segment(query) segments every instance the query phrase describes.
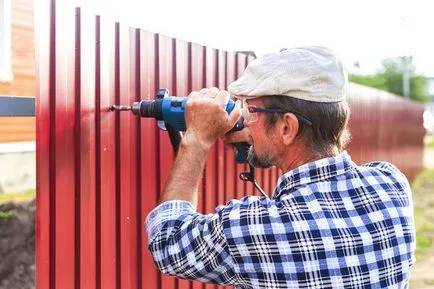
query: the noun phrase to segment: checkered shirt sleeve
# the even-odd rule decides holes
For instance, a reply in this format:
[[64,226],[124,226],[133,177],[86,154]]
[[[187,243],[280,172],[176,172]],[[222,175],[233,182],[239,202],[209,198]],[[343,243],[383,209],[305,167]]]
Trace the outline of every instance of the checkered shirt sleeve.
[[241,288],[408,288],[411,267],[414,263],[415,235],[410,185],[404,175],[394,166],[386,162],[376,162],[358,166],[353,163],[348,154],[344,153],[337,156],[313,162],[286,173],[279,179],[272,198],[246,197],[240,200],[234,200],[216,209],[216,213],[208,215],[197,214],[189,202],[173,201],[164,203],[152,211],[147,219],[147,229],[149,237],[149,248],[159,269],[174,276],[214,283],[231,285]]
[[204,215],[196,213],[191,203],[186,201],[168,201],[161,204],[148,215],[146,226],[149,238],[149,249],[153,256],[155,263],[161,272],[181,278],[200,281],[209,283],[233,285],[237,277],[233,269],[235,265],[229,251],[227,243],[223,232],[221,210],[214,214]]

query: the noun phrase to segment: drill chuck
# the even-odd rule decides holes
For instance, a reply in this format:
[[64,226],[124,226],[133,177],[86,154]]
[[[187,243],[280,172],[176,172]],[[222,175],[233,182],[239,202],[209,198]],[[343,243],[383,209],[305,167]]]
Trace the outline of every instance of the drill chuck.
[[150,117],[154,118],[158,120],[163,120],[162,101],[164,100],[160,99],[156,99],[158,100],[142,100],[139,102],[134,102],[132,106],[132,110],[133,114],[142,117]]

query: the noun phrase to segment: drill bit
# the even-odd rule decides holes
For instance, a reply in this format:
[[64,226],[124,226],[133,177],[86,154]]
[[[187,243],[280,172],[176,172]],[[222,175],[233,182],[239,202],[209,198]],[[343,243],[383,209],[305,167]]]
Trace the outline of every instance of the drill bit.
[[132,110],[132,106],[122,105],[111,105],[109,109],[109,111],[125,111]]

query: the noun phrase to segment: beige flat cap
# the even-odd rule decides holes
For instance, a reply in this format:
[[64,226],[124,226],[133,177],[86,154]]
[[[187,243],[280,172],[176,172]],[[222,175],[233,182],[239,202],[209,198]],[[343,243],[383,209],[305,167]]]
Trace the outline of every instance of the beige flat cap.
[[312,46],[310,47],[300,47],[287,49],[277,53],[268,54],[256,59],[249,63],[242,76],[228,86],[228,91],[237,98],[244,99],[250,99],[270,95],[279,95],[288,96],[309,101],[320,102],[337,102],[345,99],[345,88],[348,81],[346,73],[341,62],[335,54],[330,49],[319,46]]

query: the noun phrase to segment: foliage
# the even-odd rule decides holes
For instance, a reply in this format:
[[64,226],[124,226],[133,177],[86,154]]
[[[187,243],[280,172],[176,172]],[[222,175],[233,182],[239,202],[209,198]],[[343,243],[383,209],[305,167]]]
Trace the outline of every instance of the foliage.
[[[405,60],[403,56],[400,58],[392,58],[384,60],[382,64],[382,68],[374,75],[349,75],[349,80],[352,82],[364,85],[386,91],[402,96],[403,94],[403,82],[404,64]],[[426,87],[427,79],[423,76],[415,73],[415,67],[409,63],[408,67],[410,78],[410,99],[420,102],[427,102],[429,99],[426,93]],[[411,57],[407,58],[407,62],[411,62]]]

